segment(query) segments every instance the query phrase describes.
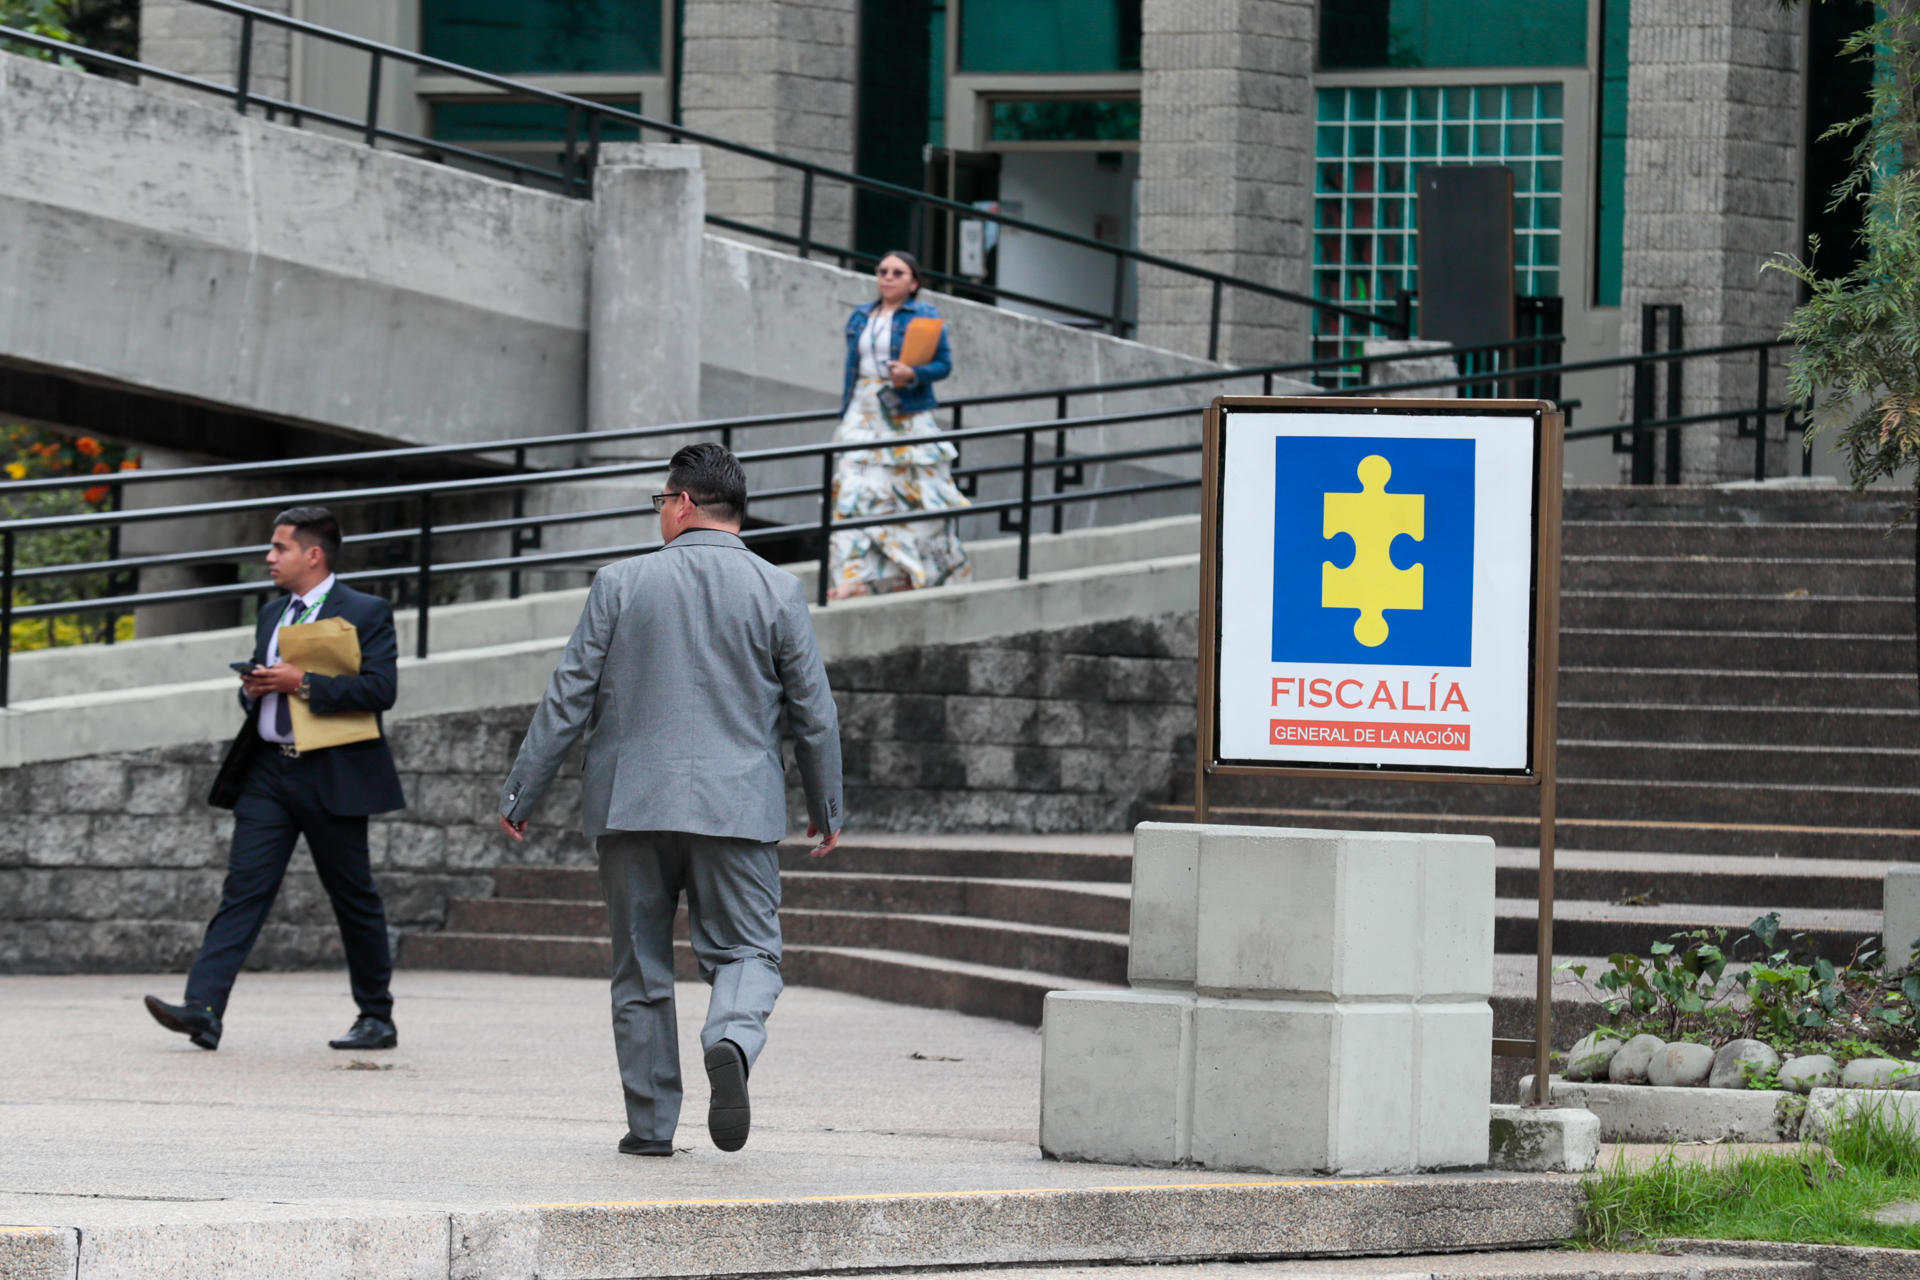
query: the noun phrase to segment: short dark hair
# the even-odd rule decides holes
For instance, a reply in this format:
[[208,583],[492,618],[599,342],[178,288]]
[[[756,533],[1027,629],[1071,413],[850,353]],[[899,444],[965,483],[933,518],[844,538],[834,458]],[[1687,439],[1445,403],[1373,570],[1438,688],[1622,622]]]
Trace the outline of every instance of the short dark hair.
[[301,505],[282,510],[274,519],[274,527],[291,526],[296,539],[306,545],[317,545],[321,547],[329,570],[337,568],[342,542],[342,534],[336,517],[325,507],[314,505]]
[[730,522],[744,520],[747,508],[748,492],[743,468],[734,453],[724,445],[712,441],[683,446],[672,456],[667,476],[668,489],[687,492],[698,505],[716,517]]
[[896,249],[885,252],[875,265],[889,258],[898,259],[906,268],[913,279],[913,290],[910,296],[915,297],[924,285],[921,265],[915,256],[909,251]]

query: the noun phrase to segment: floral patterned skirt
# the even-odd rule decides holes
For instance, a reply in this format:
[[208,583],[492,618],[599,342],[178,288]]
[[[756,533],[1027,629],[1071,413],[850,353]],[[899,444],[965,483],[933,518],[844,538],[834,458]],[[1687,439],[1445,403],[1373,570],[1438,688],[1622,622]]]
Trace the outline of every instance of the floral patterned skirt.
[[[889,420],[876,399],[882,382],[862,380],[834,436],[835,442],[864,441],[886,442],[879,448],[849,451],[836,456],[832,512],[835,521],[902,513],[962,509],[971,504],[954,483],[949,469],[958,452],[951,443],[913,443],[914,437],[939,433],[931,413],[922,411],[899,421]],[[972,580],[972,568],[951,521],[924,520],[912,523],[874,525],[830,534],[830,585],[841,588],[863,583],[872,594]]]

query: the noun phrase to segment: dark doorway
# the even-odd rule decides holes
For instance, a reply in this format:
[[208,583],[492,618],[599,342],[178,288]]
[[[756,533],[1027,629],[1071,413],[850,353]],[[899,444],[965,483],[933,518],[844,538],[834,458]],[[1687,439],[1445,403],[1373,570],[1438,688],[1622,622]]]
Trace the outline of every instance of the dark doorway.
[[1876,5],[1869,0],[1829,0],[1809,6],[1809,45],[1803,205],[1803,224],[1807,233],[1818,237],[1820,246],[1812,265],[1824,276],[1842,275],[1859,261],[1860,203],[1850,200],[1835,209],[1828,209],[1834,189],[1850,171],[1857,135],[1821,139],[1832,126],[1858,117],[1866,113],[1874,73],[1873,64],[1840,53],[1846,39],[1875,21]]
[[[932,28],[935,0],[861,0],[860,11],[856,169],[861,175],[916,189],[920,185],[929,130],[932,89]],[[914,211],[907,201],[876,192],[861,191],[855,199],[855,245],[861,252],[875,255],[909,245]]]

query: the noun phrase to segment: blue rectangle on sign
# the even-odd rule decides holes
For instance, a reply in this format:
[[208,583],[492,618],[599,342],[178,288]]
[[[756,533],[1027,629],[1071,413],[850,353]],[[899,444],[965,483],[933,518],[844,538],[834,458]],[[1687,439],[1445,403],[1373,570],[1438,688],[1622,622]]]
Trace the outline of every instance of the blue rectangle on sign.
[[1475,443],[1472,439],[1315,437],[1281,437],[1276,440],[1275,539],[1272,650],[1273,661],[1453,667],[1472,664],[1475,471]]

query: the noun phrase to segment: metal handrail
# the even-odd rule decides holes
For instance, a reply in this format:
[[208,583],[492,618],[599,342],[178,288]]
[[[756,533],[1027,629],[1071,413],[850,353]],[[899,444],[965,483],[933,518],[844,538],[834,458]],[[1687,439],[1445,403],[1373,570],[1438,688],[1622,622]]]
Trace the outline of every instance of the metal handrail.
[[[423,445],[149,471],[138,470],[0,482],[0,496],[53,490],[231,478],[259,474],[281,475],[348,466],[389,465],[427,460],[477,458],[490,454],[514,453],[516,465],[525,467],[525,452],[540,448],[634,440],[699,433],[718,434],[731,448],[733,432],[837,419],[842,415],[836,407],[636,427],[501,438],[459,444]],[[1563,335],[1545,335],[1491,343],[1213,370],[1111,382],[1072,384],[1026,391],[988,393],[943,401],[939,407],[953,412],[956,426],[967,408],[1053,399],[1062,418],[1068,399],[1092,395],[1108,395],[1259,377],[1263,379],[1265,394],[1272,394],[1276,376],[1388,364],[1415,358],[1454,357],[1556,345],[1564,341]],[[1471,381],[1484,382],[1498,378],[1532,376],[1535,365],[1516,371],[1476,374]]]
[[[433,579],[445,576],[582,563],[646,551],[655,544],[522,555],[517,541],[512,555],[465,561],[434,561],[434,536],[494,532],[644,513],[637,505],[558,516],[436,523],[432,512],[438,499],[664,472],[669,461],[656,459],[288,495],[0,521],[0,636],[10,636],[14,619],[116,612],[159,603],[263,596],[274,589],[263,581],[15,606],[17,539],[31,534],[270,510],[298,501],[335,503],[418,502],[417,525],[357,536],[357,541],[414,540],[419,548],[415,564],[355,571],[344,575],[349,581],[416,581],[416,655],[427,656]],[[840,454],[874,448],[873,441],[830,441],[744,451],[742,464],[819,460],[820,481],[761,492],[757,500],[813,496],[818,503],[818,521],[747,530],[749,543],[811,533],[819,537],[818,599],[827,602],[830,534],[837,530],[995,514],[1019,537],[1018,576],[1029,576],[1034,514],[1107,498],[1193,488],[1199,480],[1168,478],[1064,493],[1057,479],[1086,466],[1199,453],[1197,439],[1071,456],[1063,449],[1066,432],[1176,418],[1196,424],[1201,406],[1190,404],[950,430],[913,438],[917,444],[964,443],[1010,437],[1021,439],[1021,460],[958,471],[959,476],[1018,473],[1018,494],[952,510],[835,520],[831,500],[835,460]],[[1768,418],[1778,414],[1790,423],[1800,407],[1771,401],[1765,369],[1783,341],[1757,341],[1519,368],[1386,385],[1395,389],[1508,385],[1574,372],[1618,368],[1680,367],[1686,360],[1757,354],[1761,368],[1756,402],[1715,412],[1679,414],[1569,432],[1573,438],[1603,435],[1645,437],[1710,422],[1735,421],[1756,440],[1756,467],[1764,468]],[[34,580],[186,563],[199,552],[163,554],[32,570]],[[6,706],[11,645],[0,645],[0,707]],[[1057,444],[1054,457],[1037,456],[1037,435],[1054,431]],[[1330,397],[1364,395],[1380,388],[1359,386],[1315,392]],[[1050,472],[1057,480],[1053,494],[1036,492],[1035,479]]]
[[[1410,331],[1407,316],[1350,307],[1042,225],[933,194],[750,146],[602,103],[543,88],[231,0],[189,0],[195,4],[241,18],[237,83],[230,87],[2,25],[0,39],[124,71],[155,75],[169,82],[233,99],[241,115],[252,105],[287,114],[294,124],[311,118],[358,132],[370,147],[384,139],[419,148],[431,159],[442,153],[507,170],[516,176],[533,175],[557,181],[565,195],[588,196],[602,128],[609,123],[729,152],[799,174],[804,182],[798,236],[708,214],[708,222],[796,246],[798,256],[808,258],[816,247],[845,261],[858,255],[854,248],[826,245],[811,236],[816,180],[823,179],[907,201],[922,208],[984,221],[1110,256],[1115,273],[1114,304],[1108,316],[1033,298],[1038,305],[1106,321],[1111,332],[1124,337],[1124,273],[1128,264],[1173,272],[1208,284],[1211,289],[1209,359],[1217,358],[1223,295],[1228,288],[1299,305],[1321,315],[1339,316],[1402,337]],[[386,58],[471,82],[520,98],[561,106],[568,112],[562,169],[548,170],[383,127],[378,122],[380,67]],[[262,23],[364,52],[371,57],[366,118],[357,120],[257,93],[251,87],[252,44],[256,26]],[[1000,296],[1015,296],[983,282],[965,281],[966,287]],[[578,125],[588,124],[584,141]]]

